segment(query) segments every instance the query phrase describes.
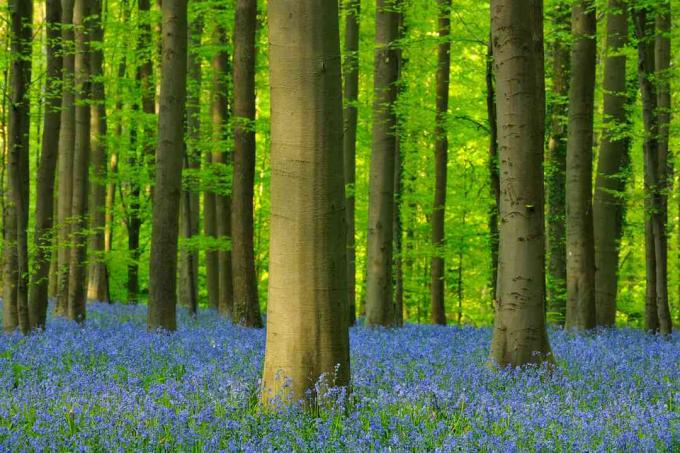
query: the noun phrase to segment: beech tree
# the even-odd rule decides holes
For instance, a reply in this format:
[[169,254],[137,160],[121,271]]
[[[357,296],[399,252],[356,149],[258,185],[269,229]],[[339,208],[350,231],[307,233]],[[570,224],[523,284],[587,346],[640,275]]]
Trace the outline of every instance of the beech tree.
[[624,51],[628,41],[628,1],[610,0],[607,9],[607,53],[603,77],[604,100],[603,112],[604,118],[604,125],[598,160],[593,210],[596,278],[596,325],[610,326],[615,324],[619,258],[619,242],[623,231],[624,203],[623,192],[625,188],[627,166],[629,161],[628,149],[630,141],[628,133],[629,123],[627,110],[626,63],[626,56]]
[[164,0],[162,5],[163,25],[163,47],[161,73],[160,111],[159,120],[159,140],[156,155],[156,171],[153,201],[152,233],[149,275],[149,302],[147,323],[149,330],[161,329],[176,330],[176,287],[179,203],[181,188],[181,174],[184,149],[183,134],[183,121],[186,92],[187,48],[187,0]]
[[431,317],[434,324],[446,325],[446,314],[444,302],[445,297],[445,267],[442,249],[444,245],[445,218],[447,183],[448,143],[446,124],[448,117],[449,85],[450,71],[450,12],[451,4],[450,0],[438,0],[439,12],[439,36],[438,59],[436,79],[437,84],[436,93],[436,102],[437,122],[435,130],[435,188],[432,219],[432,241],[434,252],[431,262]]
[[595,269],[592,203],[592,162],[593,128],[596,51],[596,21],[595,6],[593,0],[579,0],[573,5],[572,16],[572,29],[573,41],[571,55],[571,73],[569,93],[569,112],[566,166],[566,231],[567,271],[567,302],[565,327],[573,329],[590,329],[595,327]]
[[328,384],[347,387],[350,375],[347,297],[343,161],[341,64],[339,37],[338,2],[334,0],[270,0],[268,5],[271,99],[271,226],[267,336],[264,366],[262,399],[265,405],[274,406],[280,396],[284,404],[306,398],[315,398],[315,384],[324,375]]
[[32,328],[43,329],[45,325],[48,305],[48,289],[50,266],[52,258],[54,199],[54,186],[58,152],[60,121],[62,61],[60,40],[62,13],[61,0],[47,0],[45,13],[46,33],[46,68],[45,109],[43,121],[43,138],[37,177],[34,244],[35,252],[30,284],[30,318]]
[[233,316],[234,322],[252,327],[261,327],[262,323],[259,306],[254,251],[253,204],[256,148],[254,124],[256,111],[255,100],[255,35],[257,23],[257,2],[253,0],[236,0],[236,22],[234,31],[233,96],[233,131],[234,139],[231,220],[233,297],[234,301]]
[[392,326],[394,321],[393,290],[392,286],[394,194],[395,157],[396,153],[396,115],[394,109],[397,93],[398,61],[398,51],[396,44],[399,34],[400,16],[398,8],[398,0],[378,0],[376,6],[376,43],[374,65],[374,88],[372,144],[369,184],[369,219],[367,253],[367,272],[366,321],[367,325]]
[[544,310],[545,289],[544,242],[543,138],[544,134],[543,35],[542,23],[543,13],[541,0],[493,0],[491,4],[491,23],[496,86],[500,188],[498,283],[496,291],[495,316],[491,349],[491,359],[500,366],[513,366],[553,360],[545,327]]

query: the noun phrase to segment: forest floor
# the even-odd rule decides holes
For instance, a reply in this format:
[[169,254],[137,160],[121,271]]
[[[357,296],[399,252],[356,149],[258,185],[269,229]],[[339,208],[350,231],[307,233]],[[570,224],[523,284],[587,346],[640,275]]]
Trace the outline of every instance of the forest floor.
[[145,306],[91,304],[84,328],[63,320],[50,320],[47,333],[23,337],[19,335],[0,336],[0,451],[357,451],[590,451],[680,451],[680,334],[667,341],[632,329],[608,330],[580,337],[555,329],[549,334],[559,367],[550,374],[543,368],[495,372],[486,366],[490,337],[489,328],[410,326],[397,330],[352,329],[352,394],[346,403],[325,401],[311,414],[295,408],[277,413],[264,413],[258,406],[258,389],[264,350],[264,331],[234,327],[213,313],[202,312],[196,321],[181,312],[179,331],[173,334],[154,334],[145,332]]

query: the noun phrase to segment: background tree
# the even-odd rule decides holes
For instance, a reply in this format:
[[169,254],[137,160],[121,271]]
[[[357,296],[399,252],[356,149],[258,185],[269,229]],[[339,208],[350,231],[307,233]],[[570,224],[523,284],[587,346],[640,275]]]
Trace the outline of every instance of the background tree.
[[373,126],[372,137],[373,143],[370,167],[369,218],[367,260],[366,324],[388,326],[394,323],[394,313],[392,283],[394,188],[396,141],[396,117],[394,109],[397,93],[398,59],[396,42],[398,38],[400,19],[395,0],[378,0],[376,8],[376,36],[374,80]]
[[9,181],[8,201],[5,207],[5,260],[3,322],[5,331],[13,331],[18,326],[24,334],[29,332],[28,279],[28,249],[27,238],[29,203],[29,151],[30,105],[28,94],[28,88],[31,81],[31,47],[33,7],[31,2],[12,0],[9,4],[11,31],[11,47],[12,57],[9,75],[9,85],[8,144],[7,176]]
[[45,17],[46,29],[46,68],[45,109],[43,123],[42,147],[37,175],[34,246],[35,252],[30,284],[30,309],[31,327],[41,329],[45,327],[48,304],[48,279],[52,257],[54,198],[54,186],[59,144],[61,93],[62,62],[61,47],[61,25],[62,13],[61,0],[47,0]]
[[627,109],[626,58],[625,50],[628,40],[628,5],[626,1],[610,0],[607,9],[607,51],[603,80],[604,104],[603,108],[604,124],[598,160],[593,210],[595,249],[596,287],[596,325],[611,325],[615,324],[619,258],[619,243],[623,230],[625,198],[624,194],[629,158],[629,122]]
[[234,140],[231,219],[233,286],[234,307],[233,318],[238,323],[252,327],[262,327],[257,288],[257,276],[255,268],[254,247],[253,205],[256,149],[254,124],[256,112],[255,95],[255,67],[256,53],[255,46],[257,19],[257,2],[253,0],[236,0],[236,25],[234,31],[233,96],[233,130]]
[[342,98],[338,11],[338,2],[334,0],[272,0],[268,4],[270,54],[272,149],[270,272],[266,346],[262,397],[265,404],[273,404],[272,399],[282,393],[295,401],[315,395],[315,383],[323,374],[337,386],[348,386],[350,376],[346,271],[346,258],[342,132]]
[[[542,208],[544,204],[542,166],[544,124],[541,106],[544,99],[542,80],[543,70],[542,27],[542,2],[538,0],[493,0],[491,6],[491,23],[497,98],[498,137],[501,187],[499,239],[498,284],[496,292],[496,311],[490,357],[500,366],[515,365],[552,360],[544,319],[544,217]],[[526,42],[534,42],[534,46],[527,46]]]
[[589,329],[595,327],[595,273],[592,202],[592,159],[596,45],[596,25],[595,4],[590,0],[580,0],[573,5],[572,16],[572,26],[573,42],[571,56],[571,73],[569,95],[569,113],[566,167],[566,210],[567,294],[566,327],[576,329]]
[[184,148],[183,137],[183,119],[186,90],[187,48],[187,0],[164,0],[162,5],[163,21],[163,55],[161,81],[159,129],[159,143],[156,155],[156,180],[154,192],[149,287],[148,328],[152,330],[159,328],[170,330],[176,330],[176,282],[179,203],[181,187],[181,173]]
[[552,76],[551,109],[549,128],[548,153],[549,158],[546,170],[547,198],[548,206],[547,210],[548,294],[548,310],[550,318],[560,324],[564,323],[566,312],[566,217],[565,182],[567,146],[567,127],[570,69],[571,30],[570,23],[571,10],[570,3],[565,1],[557,1],[549,14],[554,28],[552,43],[550,47]]
[[439,35],[440,41],[438,51],[436,101],[437,121],[435,132],[435,188],[432,219],[432,237],[433,253],[431,265],[431,272],[432,278],[431,285],[432,297],[431,317],[434,324],[446,325],[445,296],[445,266],[442,248],[444,244],[448,154],[448,142],[446,124],[448,112],[450,67],[450,0],[439,0]]

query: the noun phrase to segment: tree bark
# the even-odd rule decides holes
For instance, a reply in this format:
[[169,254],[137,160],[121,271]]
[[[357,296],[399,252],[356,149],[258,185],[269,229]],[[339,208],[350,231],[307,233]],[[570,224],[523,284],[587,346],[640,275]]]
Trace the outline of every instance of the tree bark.
[[[341,67],[337,0],[271,0],[268,4],[270,59],[272,141],[271,146],[271,227],[267,340],[264,367],[262,401],[270,407],[277,404],[275,398],[281,396],[284,405],[307,397],[312,400],[330,384],[341,387],[348,386],[350,374],[347,300],[343,160]],[[325,385],[314,387],[318,380],[325,376]]]
[[[212,60],[213,77],[211,115],[213,132],[212,147],[212,163],[220,182],[227,177],[231,156],[227,149],[229,114],[229,83],[228,79],[230,72],[226,33],[222,26],[217,25],[215,29],[215,36],[214,45],[218,48]],[[231,232],[231,197],[222,184],[218,184],[215,199],[216,235],[221,244],[217,253],[218,269],[218,310],[223,316],[231,317],[233,305],[232,268],[231,261],[231,251],[222,244],[229,241]]]
[[357,110],[358,94],[360,10],[360,0],[346,0],[344,5],[345,9],[345,27],[344,48],[345,56],[343,68],[344,76],[343,147],[344,164],[345,198],[347,234],[348,296],[350,326],[356,322],[356,275],[355,212],[356,151],[356,144],[358,109]]
[[163,19],[163,53],[160,101],[159,130],[159,142],[156,154],[156,166],[155,187],[153,195],[153,206],[151,252],[149,275],[149,303],[147,324],[150,331],[160,328],[168,330],[176,330],[176,287],[179,202],[181,187],[181,176],[184,147],[183,138],[183,118],[186,94],[187,50],[187,0],[164,0],[162,5]]
[[252,327],[262,327],[258,297],[257,276],[255,271],[253,209],[255,162],[256,151],[254,122],[256,113],[255,104],[255,67],[256,55],[255,42],[257,11],[257,2],[253,0],[236,0],[236,25],[234,33],[233,94],[233,127],[234,141],[231,218],[233,290],[234,303],[233,318],[235,322]]
[[91,4],[91,15],[89,27],[91,43],[95,43],[91,48],[90,64],[92,80],[91,124],[92,134],[92,144],[91,163],[93,178],[90,182],[90,226],[91,230],[89,248],[90,261],[89,265],[87,299],[95,301],[109,302],[108,276],[105,251],[106,199],[107,163],[107,149],[106,145],[107,131],[106,103],[103,68],[104,64],[103,47],[102,0],[94,0]]
[[31,48],[33,9],[32,2],[14,0],[10,0],[9,5],[11,36],[11,55],[9,79],[8,150],[7,174],[9,185],[5,222],[6,264],[4,287],[5,291],[3,322],[5,331],[15,330],[17,325],[25,335],[30,331],[28,295],[28,247],[27,240],[29,197],[29,151],[30,105],[28,91],[31,80]]
[[[204,24],[202,18],[199,14],[189,25],[187,68],[188,76],[186,116],[187,140],[184,161],[184,169],[196,171],[200,168],[201,157],[200,148],[200,101],[202,77],[201,58],[199,51]],[[179,263],[179,282],[178,295],[180,304],[189,308],[192,313],[196,313],[198,308],[198,266],[199,260],[198,251],[191,247],[185,247],[180,250]],[[199,198],[195,188],[190,186],[183,190],[180,202],[180,236],[186,240],[199,234]]]
[[61,93],[59,89],[62,75],[61,39],[61,0],[47,0],[46,5],[46,73],[45,106],[42,146],[37,178],[34,245],[35,249],[34,262],[34,270],[31,276],[30,289],[30,323],[32,329],[44,329],[46,320],[48,304],[48,288],[53,237],[52,232],[54,208],[54,186],[57,161],[60,124]]
[[[206,270],[206,283],[208,295],[208,305],[210,309],[218,310],[219,304],[219,279],[218,252],[211,247],[205,252]],[[204,191],[204,232],[207,238],[216,238],[217,234],[216,227],[215,193],[209,189]],[[206,153],[205,165],[209,168],[212,166],[212,157],[211,153]]]
[[448,117],[450,67],[450,12],[451,4],[450,0],[438,0],[439,14],[439,33],[438,60],[436,78],[436,115],[435,138],[435,187],[432,217],[432,237],[433,255],[431,259],[431,319],[433,324],[445,325],[447,323],[445,307],[445,264],[444,260],[445,250],[445,218],[447,179],[448,143],[446,124]]
[[88,182],[91,144],[90,139],[90,124],[91,116],[90,111],[91,91],[89,35],[86,22],[89,16],[91,4],[86,0],[75,0],[73,16],[75,43],[75,137],[73,157],[72,192],[71,214],[73,218],[72,227],[72,236],[73,246],[70,252],[68,297],[68,318],[82,323],[86,316],[86,268],[88,212]]
[[657,310],[659,318],[660,334],[665,335],[670,335],[672,331],[672,323],[668,295],[667,266],[668,256],[668,237],[667,233],[668,213],[668,196],[671,190],[671,161],[669,157],[669,136],[671,113],[671,96],[670,87],[671,73],[670,69],[671,53],[671,9],[670,0],[661,0],[657,6],[656,23],[655,56],[655,78],[657,90],[658,149],[657,176],[657,186],[659,210],[658,216],[656,242],[659,252],[656,257],[657,265]]
[[396,8],[397,0],[378,0],[376,8],[376,42],[374,70],[373,139],[369,183],[369,224],[367,254],[367,279],[366,324],[370,326],[392,326],[394,322],[394,312],[392,292],[392,281],[394,193],[395,156],[396,152],[396,115],[394,109],[397,93],[398,67],[398,50],[396,44],[399,35],[400,15]]
[[491,17],[494,64],[497,95],[497,114],[501,196],[500,205],[498,283],[495,307],[496,311],[491,349],[491,359],[500,366],[513,366],[553,360],[545,327],[544,308],[545,291],[544,244],[544,196],[542,163],[543,159],[544,116],[543,109],[544,102],[542,32],[542,0],[492,0]]
[[572,26],[573,44],[571,56],[571,74],[569,96],[569,116],[566,167],[567,303],[565,327],[569,329],[593,329],[596,324],[595,299],[595,261],[592,204],[592,162],[594,99],[596,52],[596,17],[594,3],[590,0],[579,0],[574,4],[572,12]]
[[559,324],[564,324],[566,313],[566,211],[565,188],[567,144],[567,126],[570,70],[570,43],[563,37],[570,33],[570,17],[571,9],[568,2],[560,1],[555,6],[553,13],[553,21],[555,29],[555,37],[551,47],[552,67],[552,103],[548,146],[549,160],[546,175],[548,198],[548,217],[547,221],[548,231],[547,240],[548,260],[548,310],[549,318]]
[[615,324],[619,257],[619,242],[623,232],[624,198],[626,172],[629,161],[629,121],[627,111],[626,56],[623,52],[628,43],[627,0],[609,0],[607,12],[607,54],[605,62],[603,86],[604,92],[604,124],[598,162],[594,197],[593,214],[595,246],[596,280],[596,323],[601,326],[611,326]]

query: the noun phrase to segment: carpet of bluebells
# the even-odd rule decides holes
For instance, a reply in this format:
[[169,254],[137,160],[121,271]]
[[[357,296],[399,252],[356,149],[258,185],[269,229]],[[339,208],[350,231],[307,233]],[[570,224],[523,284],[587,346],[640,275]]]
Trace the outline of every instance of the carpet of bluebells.
[[542,368],[495,372],[486,366],[490,337],[489,328],[410,326],[397,330],[351,329],[352,397],[324,400],[311,413],[295,407],[277,413],[265,412],[258,405],[258,386],[264,351],[264,331],[234,327],[212,313],[201,313],[196,321],[182,312],[179,331],[173,334],[145,333],[145,307],[92,304],[84,328],[63,320],[51,320],[47,332],[25,338],[19,335],[0,336],[0,451],[282,451],[357,451],[548,451],[680,451],[680,334],[666,340],[628,329],[602,331],[582,337],[556,330],[549,333],[559,366],[551,373]]

